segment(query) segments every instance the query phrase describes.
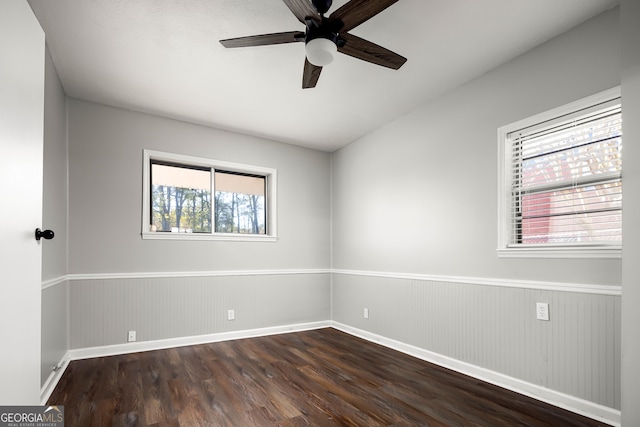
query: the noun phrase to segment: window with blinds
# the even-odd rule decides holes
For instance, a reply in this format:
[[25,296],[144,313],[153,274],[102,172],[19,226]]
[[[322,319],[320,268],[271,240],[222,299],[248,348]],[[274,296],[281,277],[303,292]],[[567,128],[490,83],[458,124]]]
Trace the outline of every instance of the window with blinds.
[[600,102],[542,122],[505,133],[505,199],[504,211],[507,222],[506,248],[591,247],[620,247],[622,239],[622,123],[620,98]]

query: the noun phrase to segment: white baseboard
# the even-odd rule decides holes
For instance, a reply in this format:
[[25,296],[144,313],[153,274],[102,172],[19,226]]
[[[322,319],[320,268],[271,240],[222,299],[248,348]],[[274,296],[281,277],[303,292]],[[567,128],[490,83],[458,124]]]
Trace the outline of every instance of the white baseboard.
[[421,359],[452,370],[518,393],[596,420],[615,426],[621,426],[621,411],[537,385],[493,371],[417,347],[336,322],[331,322],[332,327],[347,333]]
[[135,342],[121,344],[75,349],[69,350],[67,354],[71,360],[85,359],[155,350],[217,342],[231,340],[264,336],[317,329],[331,327],[331,321],[320,321],[300,324],[286,325],[255,329],[235,331],[194,336],[182,337],[159,340]]
[[60,368],[55,371],[52,371],[42,387],[41,386],[40,399],[41,405],[45,405],[50,396],[57,385],[70,362],[69,353],[67,352],[60,361],[57,365]]

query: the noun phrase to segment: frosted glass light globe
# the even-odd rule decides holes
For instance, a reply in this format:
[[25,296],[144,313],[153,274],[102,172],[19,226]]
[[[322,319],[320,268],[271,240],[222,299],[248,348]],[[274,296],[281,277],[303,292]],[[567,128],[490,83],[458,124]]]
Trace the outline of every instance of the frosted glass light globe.
[[329,40],[324,38],[315,38],[306,43],[305,47],[307,59],[313,65],[322,67],[331,63],[334,59],[334,55],[337,51],[337,47],[336,44]]

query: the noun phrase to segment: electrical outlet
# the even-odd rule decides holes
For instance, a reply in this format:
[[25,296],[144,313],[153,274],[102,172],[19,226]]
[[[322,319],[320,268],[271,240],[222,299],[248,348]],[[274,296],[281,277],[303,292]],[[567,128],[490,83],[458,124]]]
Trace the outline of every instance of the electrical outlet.
[[233,309],[229,309],[227,313],[227,317],[229,321],[235,320],[235,311]]
[[537,320],[540,320],[549,321],[549,310],[548,303],[542,303],[538,302],[537,304],[536,302],[536,316]]
[[135,342],[136,340],[136,331],[129,331],[127,341],[130,342]]
[[364,308],[363,313],[364,318],[367,319],[369,318],[369,310],[368,308]]

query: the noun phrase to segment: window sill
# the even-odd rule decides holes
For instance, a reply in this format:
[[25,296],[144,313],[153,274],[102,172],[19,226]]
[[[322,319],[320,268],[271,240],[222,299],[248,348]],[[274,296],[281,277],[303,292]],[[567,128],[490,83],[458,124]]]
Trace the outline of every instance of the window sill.
[[613,259],[622,257],[622,246],[585,246],[559,247],[547,246],[545,247],[523,247],[501,248],[497,249],[497,254],[499,258],[572,258]]
[[266,235],[231,234],[223,233],[212,234],[196,233],[181,233],[159,232],[147,232],[142,234],[142,240],[185,240],[208,241],[230,241],[253,242],[275,242],[278,240],[278,236]]

